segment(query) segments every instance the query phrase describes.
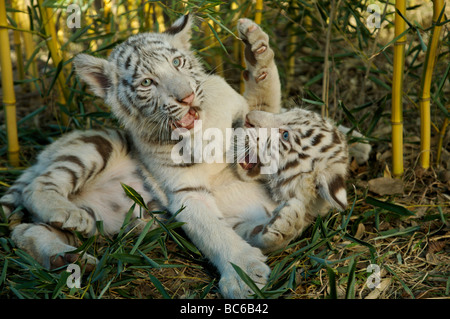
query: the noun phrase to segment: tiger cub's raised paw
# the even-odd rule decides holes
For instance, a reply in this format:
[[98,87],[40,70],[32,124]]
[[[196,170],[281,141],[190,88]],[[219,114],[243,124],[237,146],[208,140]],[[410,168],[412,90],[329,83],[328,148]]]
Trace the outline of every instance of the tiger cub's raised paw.
[[255,81],[257,83],[267,78],[268,72],[267,65],[273,61],[274,53],[269,44],[269,37],[256,23],[249,19],[243,18],[238,20],[238,28],[239,36],[245,45],[245,57],[247,69],[244,73],[244,78],[247,82],[252,77]]

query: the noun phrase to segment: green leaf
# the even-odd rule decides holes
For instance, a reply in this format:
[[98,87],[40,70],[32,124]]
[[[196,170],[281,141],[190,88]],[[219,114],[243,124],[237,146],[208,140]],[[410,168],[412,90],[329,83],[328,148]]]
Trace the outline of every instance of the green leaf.
[[144,259],[148,264],[154,268],[158,268],[157,269],[161,268],[161,266],[146,255],[142,252],[143,251],[138,250],[139,253]]
[[346,295],[346,299],[354,299],[355,297],[355,278],[356,264],[356,260],[354,259],[353,258],[349,266],[350,270],[349,271],[349,275],[347,285]]
[[413,299],[415,299],[415,297],[411,290],[410,289],[396,274],[388,265],[384,265],[385,268],[397,279],[405,290],[412,298]]
[[137,249],[148,232],[150,228],[153,224],[154,223],[154,219],[149,220],[141,232],[135,244],[130,253],[133,254],[134,254]]
[[54,290],[52,295],[52,299],[54,299],[58,297],[58,296],[66,285],[67,285],[67,279],[70,275],[70,273],[66,271],[62,271],[60,274],[60,278]]
[[256,297],[264,299],[265,297],[261,290],[259,289],[254,281],[238,266],[232,263],[230,263],[234,269],[240,277],[253,291],[258,296]]
[[412,212],[401,206],[394,204],[378,200],[372,197],[368,196],[365,200],[367,204],[369,204],[384,209],[401,216],[413,216],[416,215]]
[[152,282],[157,290],[162,294],[163,298],[168,299],[172,299],[165,289],[161,283],[156,277],[149,273],[149,277]]
[[141,195],[137,192],[131,187],[123,183],[121,183],[121,185],[125,192],[127,196],[131,199],[137,204],[142,207],[148,210],[148,208],[146,204]]
[[327,272],[329,279],[329,287],[330,289],[328,298],[331,299],[337,299],[336,281],[336,277],[335,273],[333,269],[329,267],[327,267]]
[[136,255],[134,255],[126,253],[115,253],[110,255],[111,257],[121,261],[125,263],[134,264],[139,264],[142,262],[142,258]]
[[201,254],[199,250],[191,243],[182,236],[176,232],[172,232],[172,233],[178,240],[182,245],[184,247],[195,254],[201,256]]
[[381,236],[374,238],[374,240],[377,239],[377,240],[386,238],[391,237],[409,235],[407,234],[413,233],[420,230],[421,228],[421,226],[413,226],[402,230],[396,229],[391,229],[380,233]]

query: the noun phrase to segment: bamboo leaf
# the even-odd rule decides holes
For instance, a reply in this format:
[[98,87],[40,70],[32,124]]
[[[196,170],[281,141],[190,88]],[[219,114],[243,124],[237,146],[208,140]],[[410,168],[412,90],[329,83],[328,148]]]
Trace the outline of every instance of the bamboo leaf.
[[149,220],[139,235],[138,239],[137,240],[130,253],[133,255],[147,234],[150,228],[150,227],[154,225],[154,219]]
[[71,275],[70,273],[66,271],[62,271],[60,274],[60,279],[58,280],[57,285],[56,285],[52,295],[52,299],[56,299],[61,293],[61,292],[65,286],[66,288],[67,282],[67,278]]
[[163,298],[168,299],[172,299],[165,289],[161,283],[156,277],[149,273],[149,277],[152,282],[157,290],[161,293]]
[[328,298],[331,299],[337,299],[336,281],[336,277],[335,273],[333,269],[329,267],[327,267],[327,272],[329,279],[329,294]]
[[400,216],[413,216],[416,215],[412,212],[401,206],[394,204],[386,202],[381,201],[369,196],[368,195],[365,200],[367,204],[382,208],[396,214]]
[[346,295],[346,299],[354,299],[355,297],[355,284],[356,286],[355,278],[356,264],[356,260],[354,259],[353,258],[349,266],[349,275],[347,285]]
[[140,206],[148,210],[148,208],[146,204],[141,195],[130,186],[127,185],[123,183],[121,183],[121,185],[125,192],[127,196]]
[[415,299],[415,297],[410,288],[405,284],[403,280],[400,279],[397,275],[388,265],[384,265],[385,268],[397,279],[408,294],[414,299]]
[[234,269],[240,277],[250,288],[256,294],[258,298],[260,298],[264,299],[265,297],[261,290],[259,289],[254,281],[238,266],[232,263],[230,263]]

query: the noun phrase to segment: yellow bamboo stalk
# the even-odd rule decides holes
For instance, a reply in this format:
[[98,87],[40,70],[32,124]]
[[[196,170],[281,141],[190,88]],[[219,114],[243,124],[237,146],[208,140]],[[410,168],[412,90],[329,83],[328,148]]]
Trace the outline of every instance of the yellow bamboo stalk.
[[440,34],[442,27],[437,25],[439,16],[443,8],[444,0],[433,0],[434,5],[433,16],[433,21],[434,25],[427,50],[424,66],[421,85],[421,95],[419,100],[421,119],[421,154],[420,161],[422,168],[426,169],[430,168],[431,133],[430,102],[430,92],[432,76],[433,71],[437,54],[437,50]]
[[[239,60],[240,54],[240,41],[238,37],[237,36],[233,38],[233,59],[235,63],[239,63],[240,59]],[[240,16],[238,11],[237,13],[238,5],[237,0],[236,0],[232,2],[231,7],[231,8],[234,13],[233,19],[232,20],[232,24],[235,26]]]
[[151,32],[155,31],[154,28],[154,4],[150,4],[149,13],[148,20],[149,18],[149,26]]
[[[216,74],[222,76],[223,76],[223,63],[222,54],[216,54],[215,57]],[[219,35],[221,30],[221,27],[217,24],[213,22],[214,28],[217,34]],[[218,5],[214,7],[216,12],[220,12],[220,5]],[[217,39],[217,45],[220,45]]]
[[[392,95],[392,112],[391,116],[392,132],[392,152],[393,174],[395,178],[401,178],[404,172],[403,163],[403,125],[402,102],[403,75],[404,65],[404,56],[406,37],[402,36],[394,43],[394,49]],[[395,37],[397,37],[404,32],[406,28],[406,24],[402,17],[396,12],[395,15]],[[395,5],[396,9],[404,16],[406,11],[406,0],[396,0]]]
[[156,19],[158,23],[158,32],[163,32],[166,30],[164,20],[163,11],[162,7],[158,4],[157,5],[156,3],[155,8]]
[[11,165],[16,167],[19,166],[19,148],[16,117],[16,101],[14,89],[13,78],[12,65],[10,53],[10,44],[8,35],[6,9],[5,0],[0,0],[0,59],[2,84],[3,102],[5,113],[7,130],[8,150],[8,158]]
[[[108,35],[112,31],[111,26],[113,25],[112,12],[111,14],[112,6],[112,0],[105,0],[104,3],[104,12],[103,10],[105,20],[107,21],[105,25],[105,31]],[[111,53],[112,49],[108,49],[107,52],[108,57],[110,53]]]
[[143,8],[144,14],[144,26],[146,31],[150,31],[151,25],[151,6],[150,2],[144,2],[144,10]]
[[261,24],[262,19],[263,5],[263,0],[256,0],[255,13],[255,23],[260,24]]
[[[53,62],[55,67],[61,63],[62,59],[61,50],[58,43],[57,38],[55,24],[53,18],[53,12],[51,8],[43,6],[43,0],[38,0],[38,3],[42,18],[46,35],[47,35],[47,41],[46,39],[47,46],[51,54]],[[60,103],[66,105],[68,98],[68,94],[66,88],[66,80],[63,72],[61,71],[58,76],[59,94],[58,98]],[[67,125],[69,121],[68,117],[65,113],[61,113],[61,118],[64,124]]]
[[[290,88],[292,83],[294,83],[293,79],[295,72],[295,52],[296,48],[295,44],[296,44],[298,40],[295,31],[297,28],[293,27],[288,30],[289,37],[288,52],[289,59],[288,62],[288,88]],[[296,16],[298,16],[298,4],[294,2],[293,1],[292,6]]]
[[[17,63],[16,65],[20,81],[25,79],[24,61],[23,58],[22,41],[21,43],[20,31],[14,30],[13,32],[14,50],[16,54]],[[18,24],[19,16],[19,12],[16,11],[12,13],[13,19],[20,28],[19,22]],[[18,8],[18,5],[17,1],[12,1],[12,7],[16,9]]]
[[[24,45],[26,59],[29,64],[29,74],[34,78],[38,78],[38,72],[37,65],[34,59],[31,62],[32,55],[35,49],[34,43],[32,38],[32,34],[29,32],[22,32],[22,36]],[[26,1],[17,0],[18,9],[23,12],[18,12],[18,20],[17,22],[20,28],[24,30],[30,30],[30,24],[28,15],[24,12],[27,12],[27,8]],[[33,85],[31,82],[29,85],[29,90],[32,91],[33,89]],[[24,71],[27,73],[27,70]]]
[[[131,30],[131,34],[135,34],[139,33],[139,29],[140,23],[139,25],[139,20],[137,17],[133,19],[131,19],[130,24]],[[139,5],[140,4],[136,1],[130,1],[128,5],[129,5],[129,11],[132,12],[137,12]]]

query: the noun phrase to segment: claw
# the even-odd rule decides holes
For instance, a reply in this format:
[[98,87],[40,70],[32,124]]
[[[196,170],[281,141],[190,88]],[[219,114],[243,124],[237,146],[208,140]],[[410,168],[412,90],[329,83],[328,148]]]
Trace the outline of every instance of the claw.
[[264,72],[256,78],[256,81],[257,83],[263,80],[267,77],[267,72]]
[[255,54],[260,54],[264,53],[267,49],[267,46],[265,45],[263,45],[255,51],[257,53]]

